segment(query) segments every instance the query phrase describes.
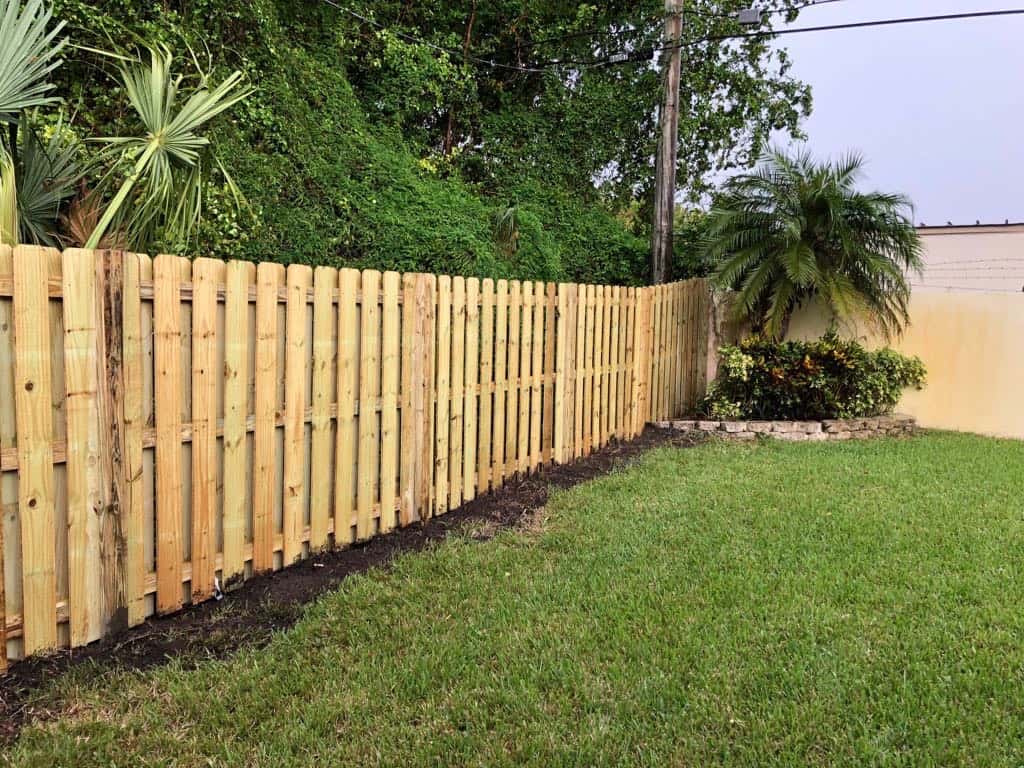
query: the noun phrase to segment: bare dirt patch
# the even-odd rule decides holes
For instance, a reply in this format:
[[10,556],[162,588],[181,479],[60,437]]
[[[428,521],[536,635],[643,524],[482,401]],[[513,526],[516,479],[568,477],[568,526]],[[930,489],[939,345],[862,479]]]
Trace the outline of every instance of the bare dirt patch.
[[152,618],[136,628],[86,647],[31,658],[13,665],[0,680],[0,744],[12,742],[25,722],[37,717],[48,718],[60,714],[61,702],[34,703],[42,686],[85,663],[97,666],[97,675],[105,669],[144,670],[176,659],[193,664],[212,658],[225,658],[241,648],[264,645],[277,632],[291,627],[301,616],[306,605],[328,590],[335,589],[347,576],[386,565],[399,554],[418,551],[441,542],[451,534],[464,532],[479,540],[487,540],[506,528],[521,527],[533,532],[542,524],[550,487],[567,488],[605,474],[628,463],[652,448],[668,445],[686,447],[701,441],[701,436],[650,427],[635,440],[613,444],[571,464],[547,466],[531,476],[511,480],[498,490],[480,497],[447,514],[341,550],[325,552],[289,568],[250,579],[219,602],[211,601],[187,608],[175,614]]

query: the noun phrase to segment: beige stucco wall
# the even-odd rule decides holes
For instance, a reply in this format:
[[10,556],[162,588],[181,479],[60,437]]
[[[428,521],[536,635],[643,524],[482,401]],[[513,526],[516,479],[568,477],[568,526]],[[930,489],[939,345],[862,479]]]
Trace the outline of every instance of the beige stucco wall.
[[[902,338],[892,340],[889,345],[905,354],[920,356],[928,369],[928,384],[922,392],[907,392],[897,409],[901,412],[914,416],[922,426],[1018,438],[1024,438],[1024,294],[1016,293],[916,288],[913,294],[910,310],[912,322]],[[816,338],[828,327],[827,315],[818,306],[800,309],[794,317],[790,332],[792,338]],[[886,342],[865,332],[863,328],[840,329],[859,338],[872,347],[884,346]]]
[[939,227],[918,228],[923,248],[922,258],[924,269],[921,275],[911,275],[911,281],[916,287],[953,288],[971,291],[986,290],[1006,290],[1020,292],[1024,286],[1024,225],[999,225],[993,226]]

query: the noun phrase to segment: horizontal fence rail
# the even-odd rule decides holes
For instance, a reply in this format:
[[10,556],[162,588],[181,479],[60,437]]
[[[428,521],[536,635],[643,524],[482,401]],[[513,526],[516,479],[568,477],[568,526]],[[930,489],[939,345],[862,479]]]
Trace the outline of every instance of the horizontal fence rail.
[[242,262],[0,245],[0,668],[12,659],[58,647],[77,647],[228,590],[253,574],[282,568],[326,548],[348,545],[446,512],[545,464],[568,462],[640,432],[646,423],[692,411],[706,384],[710,298],[704,280],[641,288],[512,281]]

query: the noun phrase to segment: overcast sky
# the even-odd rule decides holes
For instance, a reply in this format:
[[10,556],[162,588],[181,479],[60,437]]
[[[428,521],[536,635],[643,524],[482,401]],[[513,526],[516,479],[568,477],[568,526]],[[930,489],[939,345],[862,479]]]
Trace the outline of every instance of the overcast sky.
[[[795,76],[812,85],[815,109],[805,125],[809,146],[816,155],[837,155],[855,148],[868,158],[868,186],[908,194],[916,205],[915,221],[929,224],[1024,221],[1024,22],[1024,16],[948,21],[790,35],[778,39],[792,54]],[[792,27],[846,23],[865,20],[1024,7],[1024,0],[846,0],[804,10]]]

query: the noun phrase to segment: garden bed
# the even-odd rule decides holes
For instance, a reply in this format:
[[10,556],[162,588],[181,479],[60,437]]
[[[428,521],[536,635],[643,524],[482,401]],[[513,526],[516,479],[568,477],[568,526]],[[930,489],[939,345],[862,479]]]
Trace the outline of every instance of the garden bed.
[[916,422],[912,417],[903,415],[812,421],[760,420],[740,421],[682,420],[659,422],[657,426],[687,433],[706,433],[733,440],[753,440],[760,436],[790,441],[829,441],[873,438],[887,436],[908,436],[916,432]]

